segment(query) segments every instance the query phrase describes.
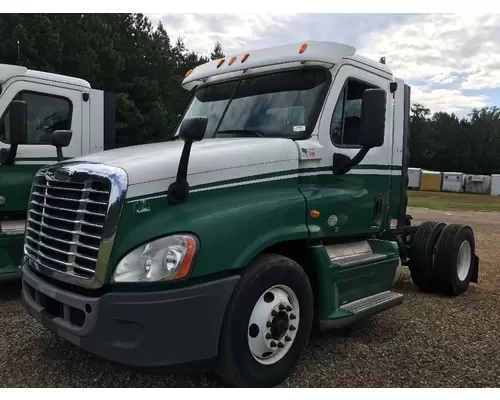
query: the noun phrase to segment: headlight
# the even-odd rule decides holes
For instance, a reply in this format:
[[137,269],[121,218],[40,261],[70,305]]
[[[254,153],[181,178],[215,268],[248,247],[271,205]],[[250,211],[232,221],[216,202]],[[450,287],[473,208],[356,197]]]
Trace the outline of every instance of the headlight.
[[192,235],[172,235],[148,243],[128,253],[119,263],[112,277],[111,281],[115,283],[132,282],[146,282],[169,281],[179,279],[185,276],[189,271],[194,257],[197,251],[197,240]]

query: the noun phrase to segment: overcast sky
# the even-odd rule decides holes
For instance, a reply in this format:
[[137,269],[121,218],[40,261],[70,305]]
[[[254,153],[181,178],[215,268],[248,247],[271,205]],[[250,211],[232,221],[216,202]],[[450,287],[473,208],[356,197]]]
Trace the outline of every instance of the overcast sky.
[[500,104],[500,14],[470,15],[434,14],[211,14],[148,14],[156,24],[160,18],[172,40],[181,35],[188,48],[209,55],[216,41],[220,42],[226,55],[236,52],[307,40],[323,40],[339,42],[355,46],[358,53],[378,60],[382,56],[386,56],[388,66],[392,68],[396,75],[408,81],[412,86],[412,101],[422,103],[433,111],[442,110],[455,113],[460,116],[466,115],[472,108]]

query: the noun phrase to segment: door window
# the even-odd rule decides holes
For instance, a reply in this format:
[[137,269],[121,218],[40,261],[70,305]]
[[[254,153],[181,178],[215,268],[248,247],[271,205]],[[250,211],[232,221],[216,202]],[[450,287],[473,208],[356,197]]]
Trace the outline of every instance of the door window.
[[[63,97],[40,93],[23,91],[17,94],[14,100],[22,100],[27,102],[27,144],[50,144],[50,134],[56,130],[68,130],[71,128],[72,108],[72,104],[70,100]],[[0,119],[0,140],[6,144],[10,144],[10,105]]]
[[337,147],[360,147],[361,119],[362,99],[364,91],[371,88],[375,88],[375,86],[360,81],[355,79],[348,79],[340,94],[335,107],[330,128],[330,137],[333,144]]

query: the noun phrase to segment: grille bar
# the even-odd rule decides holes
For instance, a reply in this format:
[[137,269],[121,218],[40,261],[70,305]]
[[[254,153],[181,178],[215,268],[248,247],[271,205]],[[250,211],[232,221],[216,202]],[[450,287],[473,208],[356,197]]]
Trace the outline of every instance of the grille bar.
[[[45,213],[41,213],[35,210],[29,210],[29,212],[34,214],[40,217],[50,218],[56,220],[69,223],[74,223],[74,221],[69,219],[53,216]],[[84,221],[81,221],[81,224],[89,226],[98,228],[102,228],[103,226],[104,225],[92,223]]]
[[80,202],[85,202],[89,204],[107,205],[107,202],[88,200],[90,199],[76,199],[64,197],[60,197],[54,196],[48,194],[44,194],[36,192],[33,192],[33,194],[39,196],[43,198],[47,198],[55,200],[65,201]]
[[81,242],[75,242],[67,241],[57,238],[48,235],[43,232],[38,232],[29,226],[27,229],[32,232],[36,234],[45,238],[57,241],[63,243],[67,245],[75,245],[79,246],[93,250],[98,251],[99,249],[98,247],[87,245]]
[[[105,217],[106,214],[102,213],[96,213],[88,211],[85,209],[77,209],[77,210],[58,207],[47,204],[46,203],[42,204],[35,200],[31,200],[32,204],[46,208],[62,211],[80,213]],[[45,200],[46,199],[50,198],[47,196],[45,196]]]
[[82,192],[86,192],[104,194],[109,194],[110,192],[108,191],[98,190],[90,188],[83,189],[73,188],[58,187],[58,186],[42,184],[34,184],[34,186],[39,188],[46,189],[52,189],[68,191]]

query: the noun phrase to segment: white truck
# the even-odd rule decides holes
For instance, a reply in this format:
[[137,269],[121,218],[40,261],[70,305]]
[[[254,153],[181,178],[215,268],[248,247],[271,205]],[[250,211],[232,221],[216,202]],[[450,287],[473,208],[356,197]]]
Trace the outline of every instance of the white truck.
[[[410,90],[386,65],[356,55],[353,47],[335,43],[310,41],[239,54],[207,63],[187,72],[182,85],[193,94],[174,141],[99,152],[41,169],[34,179],[29,205],[22,271],[23,299],[28,312],[57,335],[86,350],[116,362],[145,367],[188,363],[208,359],[227,383],[237,386],[274,386],[289,376],[307,345],[311,328],[335,329],[402,303],[404,295],[392,289],[402,265],[409,265],[414,282],[421,289],[456,296],[466,292],[471,282],[478,282],[478,262],[473,231],[467,226],[428,221],[416,227],[406,213]],[[22,116],[15,123],[22,128]]]
[[[71,142],[65,151],[66,158],[77,157],[113,148],[115,135],[115,94],[93,89],[87,81],[73,77],[31,70],[23,66],[0,64],[0,281],[19,279],[28,202],[32,183],[35,174],[42,166],[54,164],[58,161],[56,151],[50,142],[51,134],[57,130],[70,130],[72,134]],[[11,108],[13,104],[26,104],[26,140],[21,145],[11,142]]]

